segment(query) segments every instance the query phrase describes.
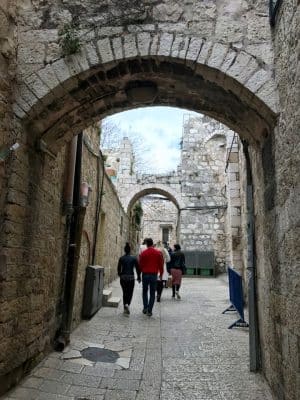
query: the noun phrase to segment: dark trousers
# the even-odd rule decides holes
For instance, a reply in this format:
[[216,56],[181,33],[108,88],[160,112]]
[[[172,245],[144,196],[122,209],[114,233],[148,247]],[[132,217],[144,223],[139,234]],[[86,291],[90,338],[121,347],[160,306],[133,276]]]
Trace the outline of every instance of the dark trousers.
[[172,285],[172,296],[175,297],[175,291],[179,291],[180,287],[180,285]]
[[123,305],[128,304],[126,305],[130,305],[132,299],[135,281],[134,280],[124,280],[120,279],[120,284],[122,288],[123,292]]
[[[152,312],[153,307],[155,300],[155,295],[157,284],[157,274],[143,274],[142,278],[143,290],[143,302],[144,310],[149,310],[147,311]],[[148,295],[148,291],[149,293],[149,298]]]
[[158,280],[157,281],[157,298],[160,299],[164,286],[164,282],[166,281]]

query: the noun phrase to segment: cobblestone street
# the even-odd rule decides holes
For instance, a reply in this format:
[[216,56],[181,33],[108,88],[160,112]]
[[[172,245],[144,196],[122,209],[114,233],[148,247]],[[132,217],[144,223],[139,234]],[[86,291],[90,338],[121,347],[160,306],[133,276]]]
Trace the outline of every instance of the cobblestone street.
[[[1,399],[52,400],[69,400],[74,399],[113,400],[117,399],[134,400],[271,400],[272,398],[264,381],[259,374],[250,373],[248,363],[248,330],[243,328],[228,330],[228,326],[238,318],[234,313],[222,315],[222,311],[228,306],[228,291],[224,277],[214,279],[183,279],[182,300],[171,300],[171,289],[164,289],[161,303],[155,303],[153,317],[150,318],[142,314],[141,288],[137,283],[130,316],[123,315],[121,304],[118,309],[110,308],[102,308],[92,320],[82,323],[73,333],[71,346],[67,348],[63,354],[53,352],[28,375],[19,386]],[[118,352],[118,360],[114,363],[95,363],[82,357],[80,351],[88,347],[103,348]],[[120,295],[119,284],[116,280],[113,285],[115,294]]]

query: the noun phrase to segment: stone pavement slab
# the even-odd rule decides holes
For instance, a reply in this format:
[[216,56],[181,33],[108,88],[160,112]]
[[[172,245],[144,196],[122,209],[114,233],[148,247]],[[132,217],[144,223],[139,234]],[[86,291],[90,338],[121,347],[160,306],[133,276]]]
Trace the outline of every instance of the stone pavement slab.
[[[182,300],[171,299],[171,289],[164,289],[161,302],[155,304],[152,318],[142,314],[141,286],[136,285],[130,316],[124,316],[121,305],[118,309],[110,308],[103,308],[89,321],[85,321],[73,332],[70,345],[61,353],[51,353],[14,389],[1,398],[1,400],[181,400],[273,400],[268,387],[261,374],[249,373],[248,328],[227,329],[229,325],[238,318],[234,313],[222,315],[222,311],[228,306],[228,290],[225,280],[221,277],[214,279],[198,279],[184,278],[181,291]],[[89,347],[111,350],[119,353],[115,363],[93,362],[84,358],[80,352]],[[115,294],[120,295],[119,282],[113,284]]]

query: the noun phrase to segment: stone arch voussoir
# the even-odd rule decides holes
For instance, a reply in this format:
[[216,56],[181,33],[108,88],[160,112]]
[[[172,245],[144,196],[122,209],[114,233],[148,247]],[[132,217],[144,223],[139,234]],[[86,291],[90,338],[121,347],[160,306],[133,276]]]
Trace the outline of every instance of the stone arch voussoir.
[[[17,117],[34,125],[33,131],[59,140],[63,137],[64,131],[73,129],[79,131],[88,125],[79,117],[85,113],[87,119],[91,122],[113,112],[117,112],[131,107],[124,92],[103,98],[95,96],[92,92],[98,89],[98,82],[93,85],[92,81],[96,79],[93,73],[104,74],[118,74],[117,66],[121,63],[134,78],[135,74],[134,65],[135,60],[143,65],[143,60],[152,59],[155,66],[155,60],[166,61],[172,65],[183,64],[184,68],[188,68],[189,74],[196,74],[206,81],[217,87],[222,87],[224,91],[237,99],[242,98],[251,110],[255,109],[262,117],[268,120],[269,125],[274,125],[275,117],[278,110],[277,89],[268,65],[262,66],[253,55],[247,53],[218,42],[210,42],[198,37],[186,36],[181,34],[140,32],[127,34],[93,39],[83,44],[80,53],[57,60],[32,73],[23,80],[18,87],[14,110]],[[213,106],[204,106],[208,115],[215,117]],[[188,104],[182,103],[177,106],[194,109],[194,104]],[[230,126],[231,120],[225,116],[221,122],[226,123]],[[92,99],[89,103],[89,95]]]

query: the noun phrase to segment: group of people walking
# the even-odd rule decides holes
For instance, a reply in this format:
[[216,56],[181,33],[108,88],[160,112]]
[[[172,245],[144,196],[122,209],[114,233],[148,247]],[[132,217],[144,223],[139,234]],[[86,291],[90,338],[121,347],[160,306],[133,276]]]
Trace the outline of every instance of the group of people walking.
[[185,257],[179,244],[175,244],[173,250],[160,242],[155,246],[151,237],[144,240],[138,257],[131,255],[131,250],[130,246],[127,242],[124,248],[125,254],[119,259],[118,266],[118,274],[120,278],[120,283],[123,293],[123,297],[124,313],[128,315],[131,314],[129,308],[133,295],[135,280],[135,271],[137,276],[137,281],[142,283],[143,309],[143,313],[148,316],[152,316],[152,312],[155,301],[155,296],[157,292],[157,301],[160,302],[163,288],[167,286],[167,282],[171,281],[172,291],[172,298],[182,299],[179,293],[182,277],[185,272]]

